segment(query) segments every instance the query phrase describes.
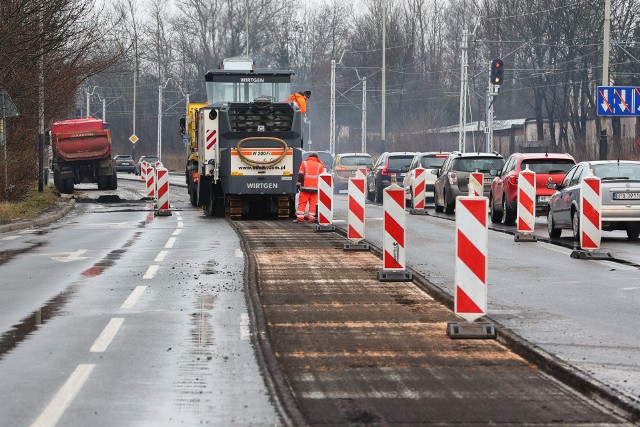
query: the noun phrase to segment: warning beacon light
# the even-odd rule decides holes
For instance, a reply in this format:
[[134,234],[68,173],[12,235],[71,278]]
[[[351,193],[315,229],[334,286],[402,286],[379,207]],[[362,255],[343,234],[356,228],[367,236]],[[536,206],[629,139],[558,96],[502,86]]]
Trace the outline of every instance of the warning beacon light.
[[491,64],[490,80],[492,84],[497,85],[502,85],[504,78],[504,62],[500,59],[494,59]]

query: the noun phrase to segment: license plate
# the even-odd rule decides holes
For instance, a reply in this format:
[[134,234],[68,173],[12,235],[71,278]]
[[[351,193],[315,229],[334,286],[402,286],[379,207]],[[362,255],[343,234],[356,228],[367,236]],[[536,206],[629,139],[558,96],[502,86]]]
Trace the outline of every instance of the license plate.
[[613,199],[616,200],[640,200],[640,192],[625,192],[615,193],[614,191],[613,195]]
[[550,196],[538,196],[538,197],[537,201],[540,202],[548,202],[550,200]]
[[488,184],[490,185],[492,183],[493,179],[491,178],[484,178],[484,184]]

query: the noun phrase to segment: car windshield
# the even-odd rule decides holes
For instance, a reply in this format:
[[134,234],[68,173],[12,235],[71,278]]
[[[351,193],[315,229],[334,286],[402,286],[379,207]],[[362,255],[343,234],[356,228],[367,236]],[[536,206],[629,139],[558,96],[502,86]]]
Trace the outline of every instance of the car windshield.
[[132,160],[132,157],[128,155],[119,155],[115,157],[117,158],[115,159],[122,160]]
[[413,156],[392,156],[394,157],[389,157],[387,167],[390,169],[408,170],[412,160],[413,160]]
[[594,175],[604,180],[623,179],[640,179],[640,163],[609,163],[611,164],[593,165],[592,168]]
[[158,161],[159,161],[158,157],[144,157],[140,159],[142,160],[140,161],[144,161],[148,163],[154,163]]
[[489,157],[485,158],[479,157],[474,157],[472,158],[461,158],[456,160],[452,168],[457,171],[464,172],[475,172],[476,170],[480,172],[490,172],[493,168],[494,170],[501,169],[504,163],[503,159],[499,157]]
[[541,174],[566,174],[575,163],[569,159],[532,159],[522,161],[522,170],[524,170],[528,167],[533,172]]
[[426,156],[421,158],[420,162],[420,166],[426,169],[439,169],[443,164],[446,159],[446,157],[440,157]]
[[342,157],[339,162],[344,166],[365,166],[372,167],[372,159],[367,156],[350,156],[346,157]]

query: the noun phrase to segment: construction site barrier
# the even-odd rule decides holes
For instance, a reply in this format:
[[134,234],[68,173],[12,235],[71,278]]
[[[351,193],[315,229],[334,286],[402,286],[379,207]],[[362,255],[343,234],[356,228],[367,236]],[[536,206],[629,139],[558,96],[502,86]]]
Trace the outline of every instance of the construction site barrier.
[[161,167],[156,169],[157,181],[157,201],[155,213],[156,216],[171,216],[169,201],[169,182],[168,178],[169,176],[168,171],[165,167]]
[[156,197],[155,191],[156,185],[156,172],[151,165],[147,165],[147,166],[140,170],[145,170],[146,184],[146,195],[148,198],[155,199]]
[[601,194],[601,182],[600,178],[591,175],[584,178],[581,184],[580,211],[579,227],[580,231],[580,245],[583,250],[594,250],[600,248],[601,240],[601,211],[602,207]]
[[519,173],[517,193],[517,219],[516,221],[517,231],[514,237],[514,241],[536,241],[537,239],[533,234],[535,226],[536,196],[536,173],[530,170],[527,168]]
[[318,224],[315,229],[318,231],[332,231],[336,228],[332,225],[333,217],[333,175],[326,173],[319,174],[318,185]]
[[472,172],[469,176],[469,185],[468,183],[469,196],[479,197],[483,197],[483,183],[484,177],[483,173],[477,172]]
[[412,274],[406,270],[406,264],[405,245],[406,233],[405,226],[406,222],[405,201],[405,189],[393,183],[384,189],[383,194],[383,207],[384,211],[383,224],[383,269],[378,272],[378,279],[381,281],[412,281]]
[[351,243],[344,243],[344,250],[369,250],[369,244],[359,242],[365,238],[365,213],[366,197],[365,195],[366,181],[364,177],[357,177],[355,178],[350,178],[348,184],[348,205],[347,228],[347,237]]
[[146,182],[147,167],[149,166],[147,162],[146,161],[142,161],[141,164],[140,172],[141,180]]

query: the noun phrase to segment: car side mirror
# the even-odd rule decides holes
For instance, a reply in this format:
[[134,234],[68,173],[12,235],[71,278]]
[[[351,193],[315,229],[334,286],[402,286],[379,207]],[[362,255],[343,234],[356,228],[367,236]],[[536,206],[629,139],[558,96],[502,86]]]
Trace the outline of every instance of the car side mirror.
[[440,170],[438,169],[433,169],[432,171],[431,169],[431,174],[436,175],[438,178],[440,174]]

